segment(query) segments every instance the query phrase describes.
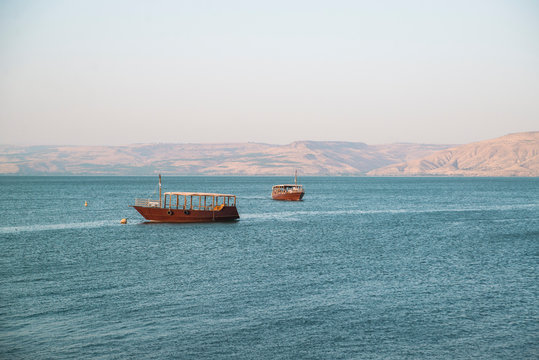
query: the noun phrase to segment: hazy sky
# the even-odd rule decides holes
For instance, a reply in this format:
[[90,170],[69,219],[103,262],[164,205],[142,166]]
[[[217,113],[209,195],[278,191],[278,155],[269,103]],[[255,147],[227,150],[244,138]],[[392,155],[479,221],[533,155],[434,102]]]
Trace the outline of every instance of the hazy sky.
[[297,140],[331,140],[360,141],[372,144],[398,142],[462,143],[487,139],[513,132],[539,130],[539,2],[534,0],[362,1],[234,1],[62,1],[0,1],[0,144],[60,144],[117,145],[145,142],[261,142],[282,144]]

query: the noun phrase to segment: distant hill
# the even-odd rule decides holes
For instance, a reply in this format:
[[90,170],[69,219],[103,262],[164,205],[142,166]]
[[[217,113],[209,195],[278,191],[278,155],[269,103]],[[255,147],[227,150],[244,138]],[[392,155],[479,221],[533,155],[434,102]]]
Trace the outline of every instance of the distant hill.
[[539,132],[527,132],[508,135],[495,139],[457,146],[402,143],[379,145],[369,145],[360,142],[300,141],[285,145],[276,145],[256,143],[200,144],[138,144],[122,146],[0,146],[0,174],[25,175],[151,175],[157,173],[173,175],[292,175],[296,169],[303,175],[358,175],[381,176],[539,176]]
[[526,132],[506,135],[499,138],[462,145],[439,151],[429,155],[413,160],[390,165],[370,171],[367,175],[380,176],[402,176],[425,175],[460,176],[539,176],[539,132]]
[[150,175],[159,172],[164,174],[179,175],[292,175],[297,168],[301,175],[365,175],[368,171],[391,164],[429,155],[436,151],[448,148],[450,145],[407,144],[371,145],[358,142],[332,142],[298,141],[287,145],[275,145],[255,143],[205,144],[139,144],[122,146],[0,146],[0,174],[35,175]]

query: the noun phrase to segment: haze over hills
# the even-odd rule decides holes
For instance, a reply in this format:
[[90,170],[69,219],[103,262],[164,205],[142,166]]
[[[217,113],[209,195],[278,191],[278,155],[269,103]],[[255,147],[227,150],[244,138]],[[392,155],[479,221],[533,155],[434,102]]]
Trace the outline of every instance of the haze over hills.
[[202,144],[138,144],[123,146],[0,146],[0,174],[37,175],[151,175],[159,172],[172,175],[292,175],[296,169],[303,175],[363,175],[369,171],[383,166],[424,156],[449,147],[449,145],[406,144],[372,145],[356,142],[332,142],[298,141],[285,145],[275,145],[256,143]]
[[539,176],[539,132],[528,132],[508,135],[495,139],[458,146],[402,143],[379,145],[369,145],[359,142],[309,141],[298,141],[285,145],[276,145],[256,143],[200,144],[138,144],[123,146],[0,146],[0,175],[151,175],[157,173],[173,175],[291,175],[296,169],[303,175],[359,175],[382,176]]
[[539,176],[539,132],[525,132],[512,134],[489,140],[471,143],[439,151],[433,154],[413,160],[391,165],[370,171],[367,175],[380,176],[408,176],[425,175],[448,176]]

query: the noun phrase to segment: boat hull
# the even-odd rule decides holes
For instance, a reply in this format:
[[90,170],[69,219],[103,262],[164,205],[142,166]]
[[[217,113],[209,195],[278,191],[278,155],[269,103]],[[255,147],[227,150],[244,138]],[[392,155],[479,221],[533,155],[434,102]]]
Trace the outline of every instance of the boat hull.
[[235,206],[226,206],[217,211],[203,210],[185,210],[181,209],[152,207],[133,206],[147,221],[167,223],[195,223],[221,221],[233,221],[239,219],[239,215]]
[[272,193],[272,199],[276,200],[291,201],[301,201],[305,193],[303,192],[286,192],[284,193]]

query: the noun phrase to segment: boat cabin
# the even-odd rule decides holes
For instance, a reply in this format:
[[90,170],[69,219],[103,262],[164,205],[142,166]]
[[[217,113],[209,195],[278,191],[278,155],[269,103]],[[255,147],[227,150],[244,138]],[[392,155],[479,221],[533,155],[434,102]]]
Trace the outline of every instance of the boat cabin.
[[272,193],[276,194],[287,193],[299,192],[303,192],[303,187],[302,185],[292,184],[283,184],[281,185],[276,185],[272,187]]
[[216,211],[221,209],[226,206],[236,207],[236,196],[227,194],[205,193],[177,192],[164,192],[164,202],[163,207],[165,208],[187,210],[193,210]]

